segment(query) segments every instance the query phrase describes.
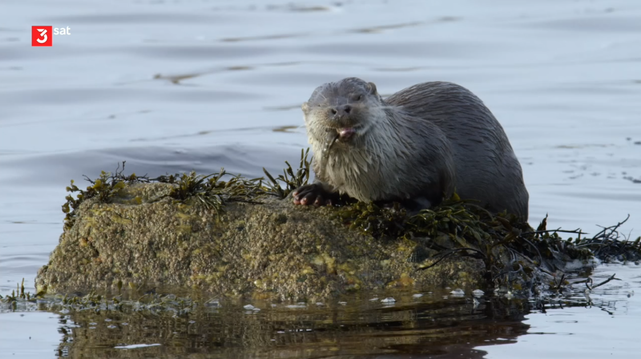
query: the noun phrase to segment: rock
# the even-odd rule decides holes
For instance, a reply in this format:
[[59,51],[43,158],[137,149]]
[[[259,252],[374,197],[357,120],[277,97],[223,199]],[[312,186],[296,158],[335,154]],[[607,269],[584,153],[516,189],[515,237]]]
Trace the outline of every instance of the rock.
[[485,287],[485,264],[479,259],[450,256],[427,270],[417,270],[416,257],[429,262],[430,253],[417,242],[403,238],[376,238],[349,227],[333,217],[337,208],[293,206],[291,199],[281,200],[272,195],[262,194],[250,201],[226,201],[219,207],[207,205],[195,199],[178,200],[170,196],[179,184],[151,182],[120,185],[116,194],[106,202],[98,196],[82,200],[75,210],[74,219],[64,230],[48,264],[39,270],[36,280],[37,289],[60,293],[116,290],[127,286],[143,290],[165,290],[172,291],[196,288],[212,294],[231,296],[273,297],[296,300],[329,297],[348,292],[395,287],[424,288],[460,288],[466,291]]

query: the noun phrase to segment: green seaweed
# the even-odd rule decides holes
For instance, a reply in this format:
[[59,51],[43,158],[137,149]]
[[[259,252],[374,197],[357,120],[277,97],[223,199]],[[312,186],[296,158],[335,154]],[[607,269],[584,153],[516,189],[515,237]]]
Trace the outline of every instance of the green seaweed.
[[[288,161],[285,161],[288,167],[283,170],[283,174],[275,178],[264,168],[262,169],[270,182],[269,185],[269,190],[283,200],[293,191],[304,185],[308,184],[310,178],[311,164],[311,160],[308,160],[309,148],[306,150],[301,150],[301,157],[299,167],[295,173]],[[281,186],[280,183],[285,185],[284,190]]]
[[395,238],[403,236],[406,230],[406,222],[408,218],[406,210],[401,207],[399,203],[393,203],[391,207],[382,207],[373,203],[357,202],[350,205],[342,206],[338,207],[332,217],[350,226],[350,228],[358,230],[365,234],[369,234],[376,238]]
[[181,201],[194,201],[200,203],[209,209],[217,213],[223,210],[223,205],[228,202],[237,201],[256,203],[255,199],[267,193],[267,188],[262,184],[263,178],[246,179],[239,175],[234,176],[227,181],[220,180],[224,176],[229,174],[222,167],[220,172],[207,175],[198,175],[193,171],[188,174],[179,174],[163,176],[153,180],[165,183],[175,184],[176,186],[168,196]]
[[[309,149],[301,151],[300,167],[295,171],[286,160],[287,168],[283,169],[283,174],[275,178],[265,169],[263,169],[270,182],[265,186],[263,177],[248,179],[236,174],[226,182],[221,179],[229,174],[223,169],[219,172],[206,175],[199,175],[194,172],[162,175],[156,178],[150,178],[146,176],[138,176],[134,173],[128,176],[124,175],[125,161],[113,173],[103,171],[95,181],[84,175],[85,180],[92,184],[84,190],[80,189],[73,180],[66,190],[70,194],[65,197],[66,201],[62,206],[62,210],[65,214],[65,229],[71,229],[77,216],[77,210],[82,202],[91,198],[97,197],[100,203],[111,203],[127,185],[139,183],[150,183],[154,182],[167,183],[177,185],[168,196],[180,201],[193,201],[201,204],[207,208],[216,212],[222,211],[226,202],[239,201],[251,203],[260,203],[257,199],[264,195],[273,195],[283,199],[297,188],[308,183],[310,177],[311,165]],[[285,185],[284,189],[280,186],[279,181]]]
[[[76,186],[74,180],[71,180],[71,184],[65,188],[70,194],[65,197],[66,201],[62,206],[62,211],[66,214],[65,219],[65,229],[71,228],[77,216],[77,210],[82,202],[91,198],[97,197],[103,203],[108,203],[124,189],[127,184],[150,182],[146,176],[139,177],[134,173],[128,176],[123,175],[126,161],[122,161],[122,166],[119,165],[114,173],[102,171],[98,179],[93,180],[86,176],[83,177],[92,184],[83,190]],[[74,199],[73,195],[74,192],[79,192]]]
[[43,297],[45,293],[41,291],[35,294],[30,293],[25,291],[24,282],[24,277],[20,284],[16,284],[16,289],[11,292],[12,293],[5,296],[0,295],[0,303],[4,303],[9,305],[12,310],[16,310],[16,306],[18,302],[23,301],[33,302],[37,299]]

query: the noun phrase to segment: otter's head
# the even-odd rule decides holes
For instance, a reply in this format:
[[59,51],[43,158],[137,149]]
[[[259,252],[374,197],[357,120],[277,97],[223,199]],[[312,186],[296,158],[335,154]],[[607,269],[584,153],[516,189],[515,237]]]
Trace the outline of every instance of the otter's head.
[[383,103],[374,83],[369,83],[357,78],[348,78],[335,82],[327,83],[316,88],[309,100],[302,105],[309,139],[311,144],[327,143],[327,141],[342,143],[347,146],[362,141],[363,136],[380,121],[386,118],[383,108]]

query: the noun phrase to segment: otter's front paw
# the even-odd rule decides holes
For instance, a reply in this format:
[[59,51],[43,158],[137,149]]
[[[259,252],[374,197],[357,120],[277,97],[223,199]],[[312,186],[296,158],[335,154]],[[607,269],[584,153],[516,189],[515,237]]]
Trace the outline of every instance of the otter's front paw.
[[296,190],[293,194],[294,204],[299,205],[314,205],[318,206],[325,205],[332,205],[335,194],[326,191],[321,184],[316,183],[314,184],[306,185],[302,186]]

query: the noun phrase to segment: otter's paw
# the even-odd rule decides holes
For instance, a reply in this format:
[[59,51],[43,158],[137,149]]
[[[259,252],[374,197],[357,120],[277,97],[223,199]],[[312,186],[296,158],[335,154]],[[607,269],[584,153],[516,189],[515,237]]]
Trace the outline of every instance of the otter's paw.
[[302,186],[296,190],[293,194],[294,204],[299,205],[313,205],[317,206],[326,205],[332,205],[335,195],[326,191],[321,184],[311,184]]

